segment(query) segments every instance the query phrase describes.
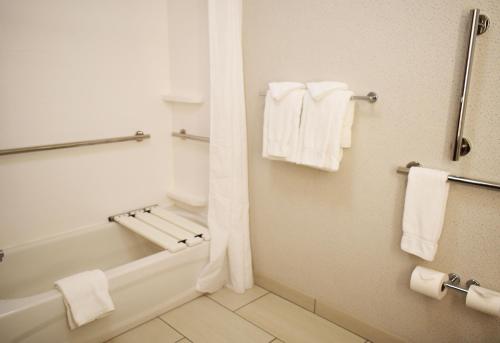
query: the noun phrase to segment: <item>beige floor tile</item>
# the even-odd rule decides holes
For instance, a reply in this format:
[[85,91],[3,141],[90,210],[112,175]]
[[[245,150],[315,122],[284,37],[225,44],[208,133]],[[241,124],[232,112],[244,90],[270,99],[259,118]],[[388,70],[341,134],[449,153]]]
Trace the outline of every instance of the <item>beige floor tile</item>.
[[186,338],[183,338],[183,339],[175,343],[193,343],[191,341]]
[[275,339],[270,343],[286,343],[282,341],[276,338],[277,339]]
[[337,342],[342,343],[346,342],[365,343],[364,339],[296,305],[273,294],[268,294],[240,309],[236,312],[246,319],[252,322],[278,338],[288,343],[317,342]]
[[213,301],[207,297],[200,297],[161,316],[161,319],[164,320],[194,343],[214,343],[235,342],[242,343],[246,342],[250,343],[269,342],[274,338],[266,332],[246,321],[234,313]]
[[183,337],[164,322],[159,319],[155,319],[148,322],[126,332],[107,342],[118,343],[135,343],[139,342],[158,343],[172,343],[177,342]]
[[257,286],[252,287],[254,288],[248,289],[244,294],[238,294],[227,288],[224,288],[213,294],[210,294],[209,297],[225,307],[233,311],[243,306],[268,293],[269,292]]

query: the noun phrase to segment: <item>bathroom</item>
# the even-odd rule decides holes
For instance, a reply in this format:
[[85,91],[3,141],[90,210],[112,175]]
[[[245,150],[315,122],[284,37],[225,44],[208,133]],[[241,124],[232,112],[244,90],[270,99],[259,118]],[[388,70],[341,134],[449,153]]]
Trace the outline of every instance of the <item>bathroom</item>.
[[[500,342],[500,97],[500,2],[496,0],[350,0],[15,0],[0,1],[0,342],[361,342]],[[325,169],[297,160],[270,156],[265,145],[272,106],[296,99],[293,126],[299,141],[309,106],[314,106],[314,87],[347,86],[329,91],[324,100],[342,92],[352,113],[348,143],[336,151],[339,164]],[[104,286],[96,291],[106,299],[107,311],[80,323],[70,298],[81,289],[69,287],[79,276]],[[432,256],[411,252],[403,233],[409,220],[435,227]],[[438,186],[411,184],[415,174],[428,170],[445,179]],[[415,205],[415,193],[429,187],[432,198]],[[331,134],[318,122],[312,138]],[[487,300],[473,298],[475,289],[488,292]],[[273,90],[282,88],[283,100],[273,99]],[[419,283],[419,272],[433,280]]]

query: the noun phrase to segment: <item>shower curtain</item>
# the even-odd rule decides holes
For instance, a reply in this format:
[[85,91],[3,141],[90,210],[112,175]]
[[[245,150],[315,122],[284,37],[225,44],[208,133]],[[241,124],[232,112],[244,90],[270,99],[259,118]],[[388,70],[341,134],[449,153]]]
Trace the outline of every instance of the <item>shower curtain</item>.
[[197,284],[197,290],[204,292],[214,292],[225,285],[237,292],[242,293],[253,285],[253,280],[249,232],[246,122],[243,77],[241,35],[242,13],[242,0],[208,0],[210,67],[210,123],[209,194],[208,223],[211,235],[210,262],[202,271]]

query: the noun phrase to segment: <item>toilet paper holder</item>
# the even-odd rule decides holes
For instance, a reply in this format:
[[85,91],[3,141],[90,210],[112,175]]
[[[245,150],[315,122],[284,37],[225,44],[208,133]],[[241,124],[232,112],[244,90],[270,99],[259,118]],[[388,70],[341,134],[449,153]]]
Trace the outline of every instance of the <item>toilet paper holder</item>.
[[449,281],[444,282],[442,288],[443,286],[442,290],[446,289],[444,288],[448,288],[467,294],[469,289],[471,285],[480,286],[480,284],[477,280],[473,279],[469,279],[466,283],[466,288],[460,287],[460,285],[461,279],[459,275],[455,273],[448,273]]

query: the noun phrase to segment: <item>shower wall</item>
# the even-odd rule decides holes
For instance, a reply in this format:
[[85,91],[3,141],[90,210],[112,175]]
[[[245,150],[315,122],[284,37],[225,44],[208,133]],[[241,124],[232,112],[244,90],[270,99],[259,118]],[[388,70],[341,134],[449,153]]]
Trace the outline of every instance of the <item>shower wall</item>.
[[[500,3],[494,0],[472,1],[426,1],[244,0],[244,55],[249,146],[249,163],[253,260],[257,278],[269,279],[316,299],[316,310],[332,309],[406,341],[421,342],[498,342],[500,334],[499,320],[464,307],[464,296],[451,292],[442,302],[430,299],[409,290],[409,276],[417,263],[441,271],[458,273],[465,279],[476,277],[485,287],[500,290],[500,192],[456,184],[451,184],[445,225],[436,259],[430,264],[399,249],[406,177],[395,172],[397,167],[416,159],[428,167],[447,170],[457,175],[500,181],[500,118],[499,114]],[[311,80],[337,80],[347,82],[358,95],[376,90],[380,97],[376,105],[358,101],[351,149],[346,149],[339,173],[329,173],[290,164],[262,159],[261,154],[264,98],[258,95],[269,81],[306,81]],[[479,8],[491,18],[492,25],[486,34],[478,38],[465,131],[473,146],[471,154],[457,162],[450,162],[452,136],[455,128],[469,25],[469,9]]]
[[171,120],[171,108],[161,100],[164,92],[169,89],[168,2],[164,0],[108,0],[104,1],[24,0],[15,1],[0,0],[0,149],[26,146],[130,135],[139,130],[152,134],[152,139],[140,143],[130,142],[0,157],[0,249],[83,226],[104,222],[108,215],[164,200],[168,185],[172,183]]
[[[208,41],[208,13],[207,0],[168,0],[169,15],[168,16],[170,67],[170,85],[167,93],[187,98],[198,99],[199,103],[194,104],[178,102],[169,104],[172,114],[172,120],[173,130],[186,129],[188,133],[201,136],[209,136],[210,127],[209,104],[209,64]],[[206,200],[208,193],[208,156],[209,144],[195,141],[174,139],[173,144],[174,169],[173,174],[173,181],[169,187],[170,191]]]

